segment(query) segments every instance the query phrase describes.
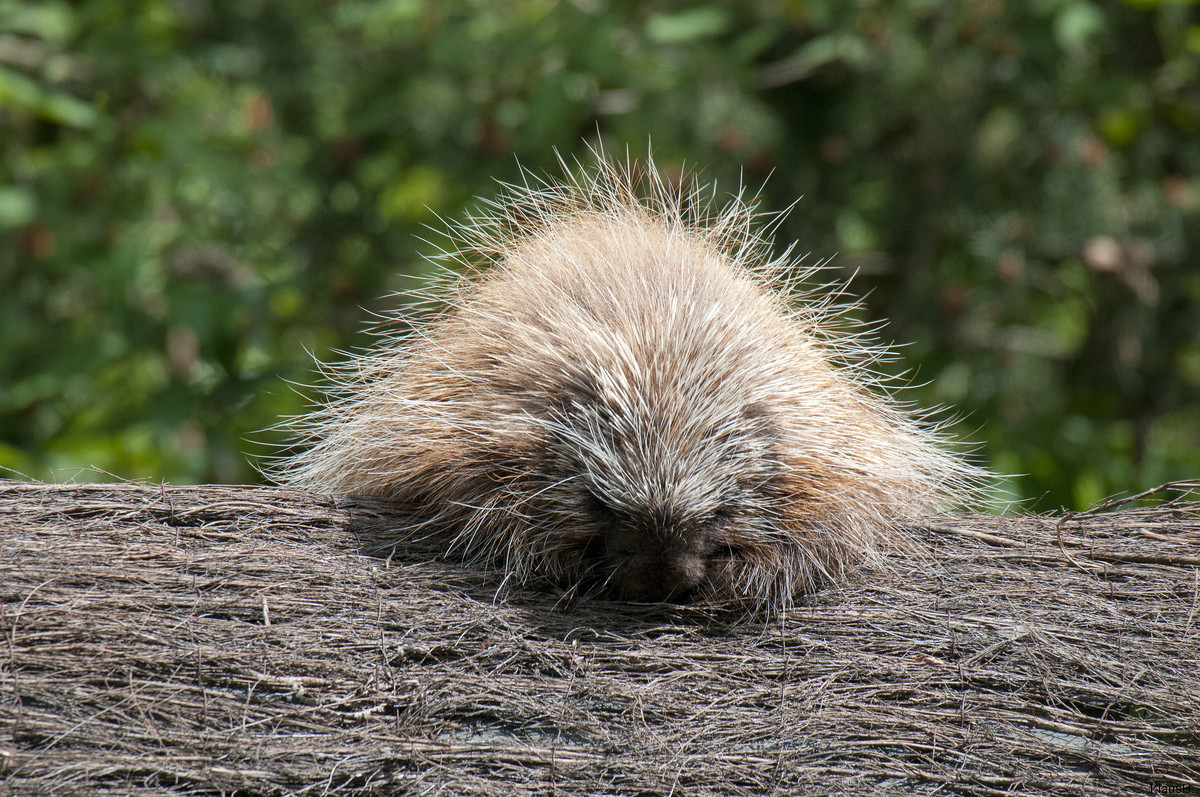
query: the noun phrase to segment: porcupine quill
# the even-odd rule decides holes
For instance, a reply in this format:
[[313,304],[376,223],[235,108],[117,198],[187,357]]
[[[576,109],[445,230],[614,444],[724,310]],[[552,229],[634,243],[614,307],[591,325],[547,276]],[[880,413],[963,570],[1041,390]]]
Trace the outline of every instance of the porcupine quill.
[[985,474],[953,454],[936,426],[899,406],[870,367],[890,350],[849,330],[838,294],[798,290],[824,267],[804,266],[788,252],[774,258],[761,215],[740,194],[712,211],[712,187],[681,190],[666,184],[652,166],[603,164],[560,182],[528,180],[453,231],[459,247],[443,256],[461,272],[439,296],[445,308],[428,319],[411,309],[396,313],[412,331],[381,336],[375,348],[331,370],[335,383],[321,409],[290,424],[305,449],[275,466],[274,478],[287,485],[319,492],[376,496],[396,502],[414,522],[403,534],[439,534],[446,557],[503,569],[507,584],[549,580],[563,587],[646,601],[735,601],[766,610],[783,609],[862,562],[885,562],[889,552],[909,546],[905,526],[919,516],[970,501]]

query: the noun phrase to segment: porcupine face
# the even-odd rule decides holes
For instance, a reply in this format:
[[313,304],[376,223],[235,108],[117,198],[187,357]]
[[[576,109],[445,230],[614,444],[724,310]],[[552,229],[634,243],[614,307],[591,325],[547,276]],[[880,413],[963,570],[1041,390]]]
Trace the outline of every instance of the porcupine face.
[[721,419],[708,412],[697,420],[683,414],[668,395],[657,406],[649,400],[632,406],[628,398],[600,388],[574,397],[551,425],[554,440],[549,449],[557,467],[572,473],[554,492],[570,513],[575,533],[562,537],[578,546],[575,554],[593,583],[618,596],[638,600],[684,600],[701,593],[731,593],[729,582],[746,541],[762,535],[759,528],[769,513],[765,490],[777,468],[773,458],[773,427],[754,405]]
[[[542,478],[531,503],[540,508],[534,547],[545,557],[545,570],[567,582],[581,582],[622,597],[640,600],[683,600],[699,594],[735,594],[730,581],[745,566],[747,554],[777,535],[771,529],[776,508],[769,495],[780,470],[777,453],[779,430],[762,396],[771,392],[766,341],[754,323],[754,304],[745,297],[754,290],[731,279],[722,263],[714,285],[680,256],[666,263],[627,251],[623,255],[650,265],[644,269],[607,262],[602,266],[626,273],[627,291],[614,296],[611,289],[593,293],[576,285],[553,296],[557,312],[540,315],[537,325],[540,369],[560,376],[539,394],[547,443]],[[602,267],[584,263],[579,270],[588,273]]]

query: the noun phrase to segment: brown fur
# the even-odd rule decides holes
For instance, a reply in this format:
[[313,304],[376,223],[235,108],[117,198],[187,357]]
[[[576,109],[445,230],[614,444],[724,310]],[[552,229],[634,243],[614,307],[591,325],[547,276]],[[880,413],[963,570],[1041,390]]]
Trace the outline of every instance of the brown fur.
[[405,338],[389,338],[342,370],[329,404],[298,426],[310,446],[278,471],[285,483],[320,491],[376,495],[395,500],[412,512],[413,532],[442,534],[448,555],[501,567],[517,583],[544,576],[567,587],[600,587],[634,599],[733,599],[779,609],[860,561],[881,559],[906,540],[902,527],[912,517],[964,499],[980,473],[945,451],[935,430],[899,410],[867,369],[885,350],[843,331],[842,308],[795,293],[786,279],[812,276],[787,257],[772,261],[749,207],[737,199],[714,215],[692,210],[699,195],[680,196],[651,180],[649,197],[632,190],[630,171],[606,165],[581,180],[515,191],[488,216],[460,228],[463,248],[447,256],[457,263],[487,262],[450,285],[447,308]]

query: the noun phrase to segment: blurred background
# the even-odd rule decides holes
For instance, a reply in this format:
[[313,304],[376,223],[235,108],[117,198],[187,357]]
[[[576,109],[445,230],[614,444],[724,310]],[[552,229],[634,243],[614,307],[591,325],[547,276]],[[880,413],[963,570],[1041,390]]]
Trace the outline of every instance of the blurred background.
[[307,406],[297,384],[320,381],[312,362],[368,343],[362,329],[388,292],[409,287],[438,242],[439,216],[454,220],[519,176],[518,163],[538,174],[560,175],[553,152],[590,161],[589,142],[620,156],[653,154],[663,170],[695,170],[727,192],[762,189],[763,210],[792,209],[776,239],[819,261],[835,255],[830,277],[848,279],[886,341],[905,344],[893,368],[918,385],[905,395],[920,405],[949,405],[961,418],[953,433],[978,443],[979,454],[1029,511],[1084,507],[1105,496],[1200,474],[1200,6],[1147,0],[971,0],[749,0],[738,2],[559,0],[291,0],[89,0],[74,2],[0,2],[0,474],[54,481],[136,478],[180,483],[261,481],[252,464],[281,438],[267,427]]

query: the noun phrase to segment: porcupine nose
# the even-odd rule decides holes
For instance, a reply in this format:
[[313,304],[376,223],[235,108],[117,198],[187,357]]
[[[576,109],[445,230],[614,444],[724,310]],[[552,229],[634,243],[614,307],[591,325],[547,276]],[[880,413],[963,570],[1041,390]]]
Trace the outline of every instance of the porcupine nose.
[[624,564],[618,578],[622,592],[627,599],[655,602],[663,602],[683,598],[697,588],[705,575],[705,559],[697,554],[675,551],[668,551],[663,553],[630,557]]
[[684,601],[701,585],[707,574],[709,555],[714,547],[713,541],[686,522],[686,513],[661,502],[649,502],[640,510],[613,517],[605,537],[605,552],[609,574],[609,583],[615,593],[626,599],[651,602]]

